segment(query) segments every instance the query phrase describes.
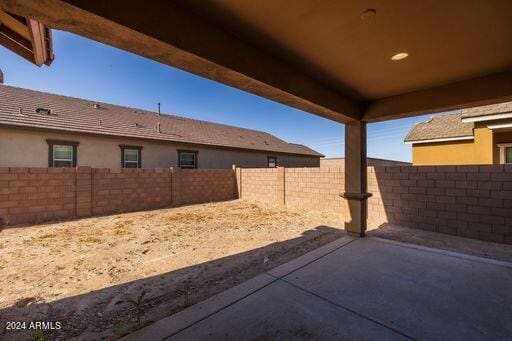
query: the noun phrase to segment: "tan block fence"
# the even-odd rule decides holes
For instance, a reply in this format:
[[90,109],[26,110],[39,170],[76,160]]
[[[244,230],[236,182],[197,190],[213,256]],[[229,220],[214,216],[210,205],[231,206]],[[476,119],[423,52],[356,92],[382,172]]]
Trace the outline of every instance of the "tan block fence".
[[240,197],[243,199],[261,202],[268,204],[276,204],[299,208],[304,208],[318,210],[342,212],[343,208],[343,200],[339,195],[343,191],[344,183],[344,172],[343,168],[290,168],[279,167],[277,168],[241,169],[237,167],[237,179]]
[[368,200],[369,226],[378,226],[387,222],[399,224],[404,226],[490,241],[512,244],[512,165],[473,165],[469,166],[451,166],[381,167],[369,168],[368,177],[368,190],[373,193],[373,197]]
[[0,225],[10,225],[48,221],[151,209],[188,204],[229,200],[237,197],[233,170],[229,169],[186,170],[180,169],[119,169],[79,167],[75,168],[0,168]]
[[[274,205],[285,205],[291,207],[343,213],[344,202],[340,195],[344,187],[344,168],[317,168],[201,169],[101,169],[86,167],[70,168],[0,168],[0,224],[7,225],[30,223],[150,209],[189,204],[230,200],[238,198]],[[394,223],[409,227],[498,242],[512,243],[512,167],[508,165],[493,165],[489,166],[459,166],[417,167],[408,166],[368,167],[368,191],[374,194],[368,201],[368,228],[376,228],[386,223]]]
[[[374,229],[388,222],[409,227],[489,241],[512,244],[512,165],[490,165],[488,166],[449,166],[427,167],[400,166],[368,167],[368,189],[373,195],[368,201],[368,229]],[[276,169],[237,169],[237,178],[240,197],[244,199],[255,200],[269,204],[277,204],[314,210],[334,211],[343,214],[344,200],[339,196],[344,190],[344,168],[278,168]]]

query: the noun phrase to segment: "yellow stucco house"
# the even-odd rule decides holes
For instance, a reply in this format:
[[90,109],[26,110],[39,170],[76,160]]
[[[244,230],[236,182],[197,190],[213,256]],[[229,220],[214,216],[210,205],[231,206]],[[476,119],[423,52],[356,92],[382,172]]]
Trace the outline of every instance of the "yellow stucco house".
[[405,139],[405,144],[412,144],[412,157],[413,165],[457,165],[480,164],[497,164],[512,163],[512,102],[464,109],[457,113],[438,116],[430,118],[427,122],[418,123],[410,130]]

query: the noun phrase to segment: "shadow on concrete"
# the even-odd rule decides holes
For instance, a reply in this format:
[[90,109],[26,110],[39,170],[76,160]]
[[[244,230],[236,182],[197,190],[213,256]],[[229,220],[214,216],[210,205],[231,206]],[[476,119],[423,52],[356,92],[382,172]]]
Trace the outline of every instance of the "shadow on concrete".
[[376,237],[412,244],[449,251],[456,252],[486,258],[508,262],[512,262],[512,245],[506,244],[483,241],[475,239],[467,238],[418,229],[411,228],[393,224],[385,223],[367,233],[368,237]]
[[[0,340],[17,340],[38,337],[42,339],[68,339],[74,337],[80,339],[115,339],[139,327],[135,319],[136,315],[133,307],[127,300],[136,298],[142,291],[146,292],[143,302],[148,311],[142,318],[142,326],[161,319],[256,276],[345,235],[343,230],[327,226],[319,226],[305,232],[299,237],[281,242],[273,243],[263,247],[165,273],[105,288],[88,293],[61,299],[47,303],[35,303],[27,305],[31,298],[20,298],[17,305],[0,309],[0,319],[4,325],[6,321],[24,321],[28,323],[32,321],[60,322],[63,329],[43,332],[31,330],[9,331],[5,329],[5,324],[0,334]],[[41,269],[41,277],[44,277],[44,269]]]

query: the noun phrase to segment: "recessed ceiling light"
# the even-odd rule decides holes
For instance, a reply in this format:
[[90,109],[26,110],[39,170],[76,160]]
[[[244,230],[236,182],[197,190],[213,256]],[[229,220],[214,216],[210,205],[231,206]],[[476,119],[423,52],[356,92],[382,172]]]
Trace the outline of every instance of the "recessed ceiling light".
[[396,54],[391,57],[391,60],[396,61],[404,59],[408,57],[408,53],[404,52],[401,52]]
[[362,20],[366,20],[371,18],[376,14],[376,10],[374,9],[368,9],[362,13],[360,17]]

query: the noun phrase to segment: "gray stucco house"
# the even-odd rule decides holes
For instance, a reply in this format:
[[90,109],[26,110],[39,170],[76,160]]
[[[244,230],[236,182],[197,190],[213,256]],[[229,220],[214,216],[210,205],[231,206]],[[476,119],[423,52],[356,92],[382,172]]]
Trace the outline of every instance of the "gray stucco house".
[[0,167],[63,167],[86,166],[102,168],[164,168],[171,167],[194,168],[229,168],[233,165],[244,167],[319,167],[321,154],[303,145],[288,143],[268,133],[159,113],[13,87],[0,84]]

